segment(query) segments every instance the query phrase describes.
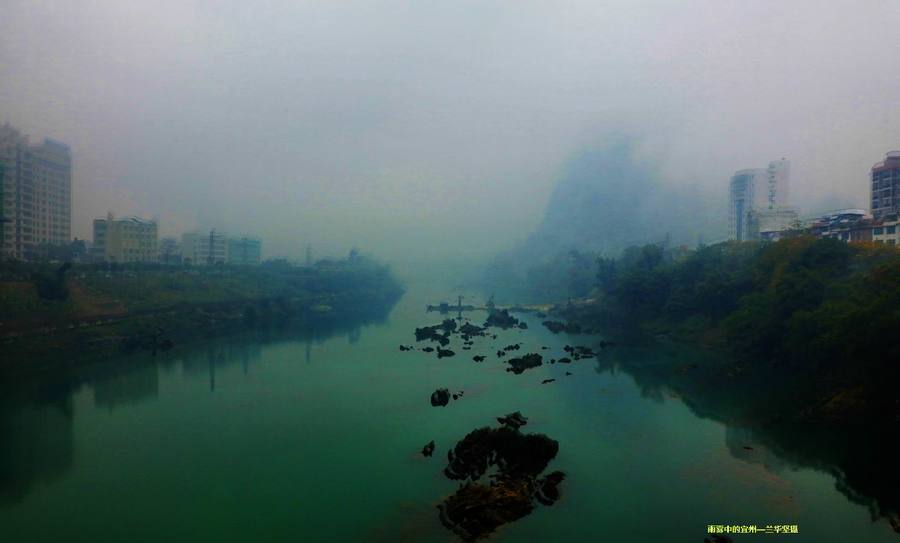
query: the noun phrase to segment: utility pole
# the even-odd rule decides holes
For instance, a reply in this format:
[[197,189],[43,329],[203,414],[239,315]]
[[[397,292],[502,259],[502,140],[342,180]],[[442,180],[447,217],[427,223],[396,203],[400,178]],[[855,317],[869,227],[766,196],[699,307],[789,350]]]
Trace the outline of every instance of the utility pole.
[[209,266],[213,266],[214,262],[213,249],[214,245],[215,231],[214,227],[210,232],[209,238],[208,251],[207,263]]
[[8,219],[3,216],[4,201],[4,177],[5,171],[3,163],[0,163],[0,261],[5,257],[5,229],[4,224],[11,221]]

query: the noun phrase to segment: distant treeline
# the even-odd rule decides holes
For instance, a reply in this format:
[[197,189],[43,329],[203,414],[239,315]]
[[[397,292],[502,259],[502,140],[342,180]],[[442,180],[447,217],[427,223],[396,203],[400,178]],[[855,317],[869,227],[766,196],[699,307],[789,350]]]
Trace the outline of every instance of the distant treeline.
[[71,355],[113,352],[118,345],[128,350],[135,346],[155,347],[231,332],[243,327],[269,326],[290,321],[300,328],[313,327],[327,321],[352,320],[386,313],[404,291],[387,266],[354,253],[346,259],[318,261],[314,266],[298,267],[284,263],[251,267],[208,267],[120,266],[100,267],[93,265],[6,263],[0,264],[0,358],[18,365],[64,352]]

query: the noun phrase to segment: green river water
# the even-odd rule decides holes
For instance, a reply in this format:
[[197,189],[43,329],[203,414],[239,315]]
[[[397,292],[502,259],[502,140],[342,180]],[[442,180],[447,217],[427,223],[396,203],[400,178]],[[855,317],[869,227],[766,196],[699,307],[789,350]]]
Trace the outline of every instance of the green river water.
[[[549,468],[566,471],[561,500],[497,531],[492,541],[703,541],[709,524],[796,524],[799,534],[734,536],[735,541],[900,541],[885,520],[873,521],[867,507],[838,490],[834,469],[796,465],[747,431],[699,415],[678,395],[637,380],[627,368],[631,354],[626,347],[603,350],[599,359],[545,366],[514,376],[493,353],[508,343],[522,342],[522,351],[559,357],[566,343],[590,344],[590,339],[552,335],[533,317],[525,317],[530,329],[499,332],[499,339],[477,338],[473,351],[463,351],[455,338],[456,357],[441,359],[423,352],[399,352],[398,345],[414,343],[413,328],[439,322],[441,316],[424,313],[424,306],[449,293],[415,284],[384,320],[307,334],[299,331],[238,335],[179,348],[160,356],[129,356],[65,375],[4,384],[0,422],[0,542],[117,541],[453,541],[455,536],[440,524],[435,506],[458,485],[442,476],[447,450],[473,428],[496,424],[495,417],[518,410],[530,419],[523,431],[544,433],[560,442],[560,452]],[[463,398],[443,408],[430,407],[429,396],[438,386],[466,392]],[[438,446],[432,459],[418,452],[432,438]],[[655,350],[644,350],[640,364],[653,364]],[[670,350],[659,354],[660,363],[682,355]],[[474,354],[488,355],[484,364],[473,363]],[[471,314],[477,324],[485,315]]]

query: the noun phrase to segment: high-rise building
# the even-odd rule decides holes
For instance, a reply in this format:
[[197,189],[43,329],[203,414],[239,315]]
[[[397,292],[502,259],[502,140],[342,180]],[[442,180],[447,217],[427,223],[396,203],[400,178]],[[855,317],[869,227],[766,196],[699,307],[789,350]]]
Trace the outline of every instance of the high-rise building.
[[72,165],[70,149],[64,144],[47,138],[40,144],[30,144],[28,138],[7,123],[0,127],[0,162],[4,171],[0,201],[1,217],[5,222],[0,240],[0,256],[18,259],[31,259],[37,257],[38,247],[44,244],[59,245],[69,244],[71,233],[71,199]]
[[134,217],[116,219],[110,212],[107,217],[95,219],[93,225],[93,245],[91,251],[92,256],[95,261],[122,263],[137,262],[158,262],[158,227],[156,222]]
[[874,165],[871,170],[871,210],[874,218],[879,219],[887,215],[896,215],[900,209],[900,151],[891,151],[886,154],[885,160]]
[[752,212],[761,208],[767,200],[764,188],[767,177],[767,171],[763,169],[745,169],[737,171],[732,177],[730,184],[730,205],[729,214],[730,218],[729,239],[741,241],[752,239],[751,232],[751,227],[753,219]]
[[747,169],[736,171],[730,180],[729,239],[741,241],[756,239],[778,239],[780,233],[794,223],[797,218],[796,210],[787,206],[789,193],[790,169],[790,161],[783,159],[770,162],[766,169]]

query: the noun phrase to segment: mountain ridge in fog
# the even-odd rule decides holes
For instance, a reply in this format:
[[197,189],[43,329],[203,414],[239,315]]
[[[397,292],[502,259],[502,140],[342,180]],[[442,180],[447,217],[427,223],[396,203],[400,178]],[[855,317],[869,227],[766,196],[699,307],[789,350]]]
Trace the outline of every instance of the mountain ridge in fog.
[[[724,194],[704,192],[693,186],[672,186],[665,183],[659,166],[653,159],[641,156],[637,151],[638,142],[633,138],[621,137],[608,144],[584,149],[568,161],[548,201],[543,218],[536,229],[519,245],[497,256],[487,269],[486,287],[521,297],[539,285],[527,285],[546,275],[532,272],[538,267],[560,267],[559,273],[566,273],[567,255],[573,252],[615,256],[630,245],[663,242],[673,245],[693,245],[700,241],[717,241],[725,234],[725,224],[720,212],[724,207]],[[519,288],[509,287],[510,282],[519,284]]]

